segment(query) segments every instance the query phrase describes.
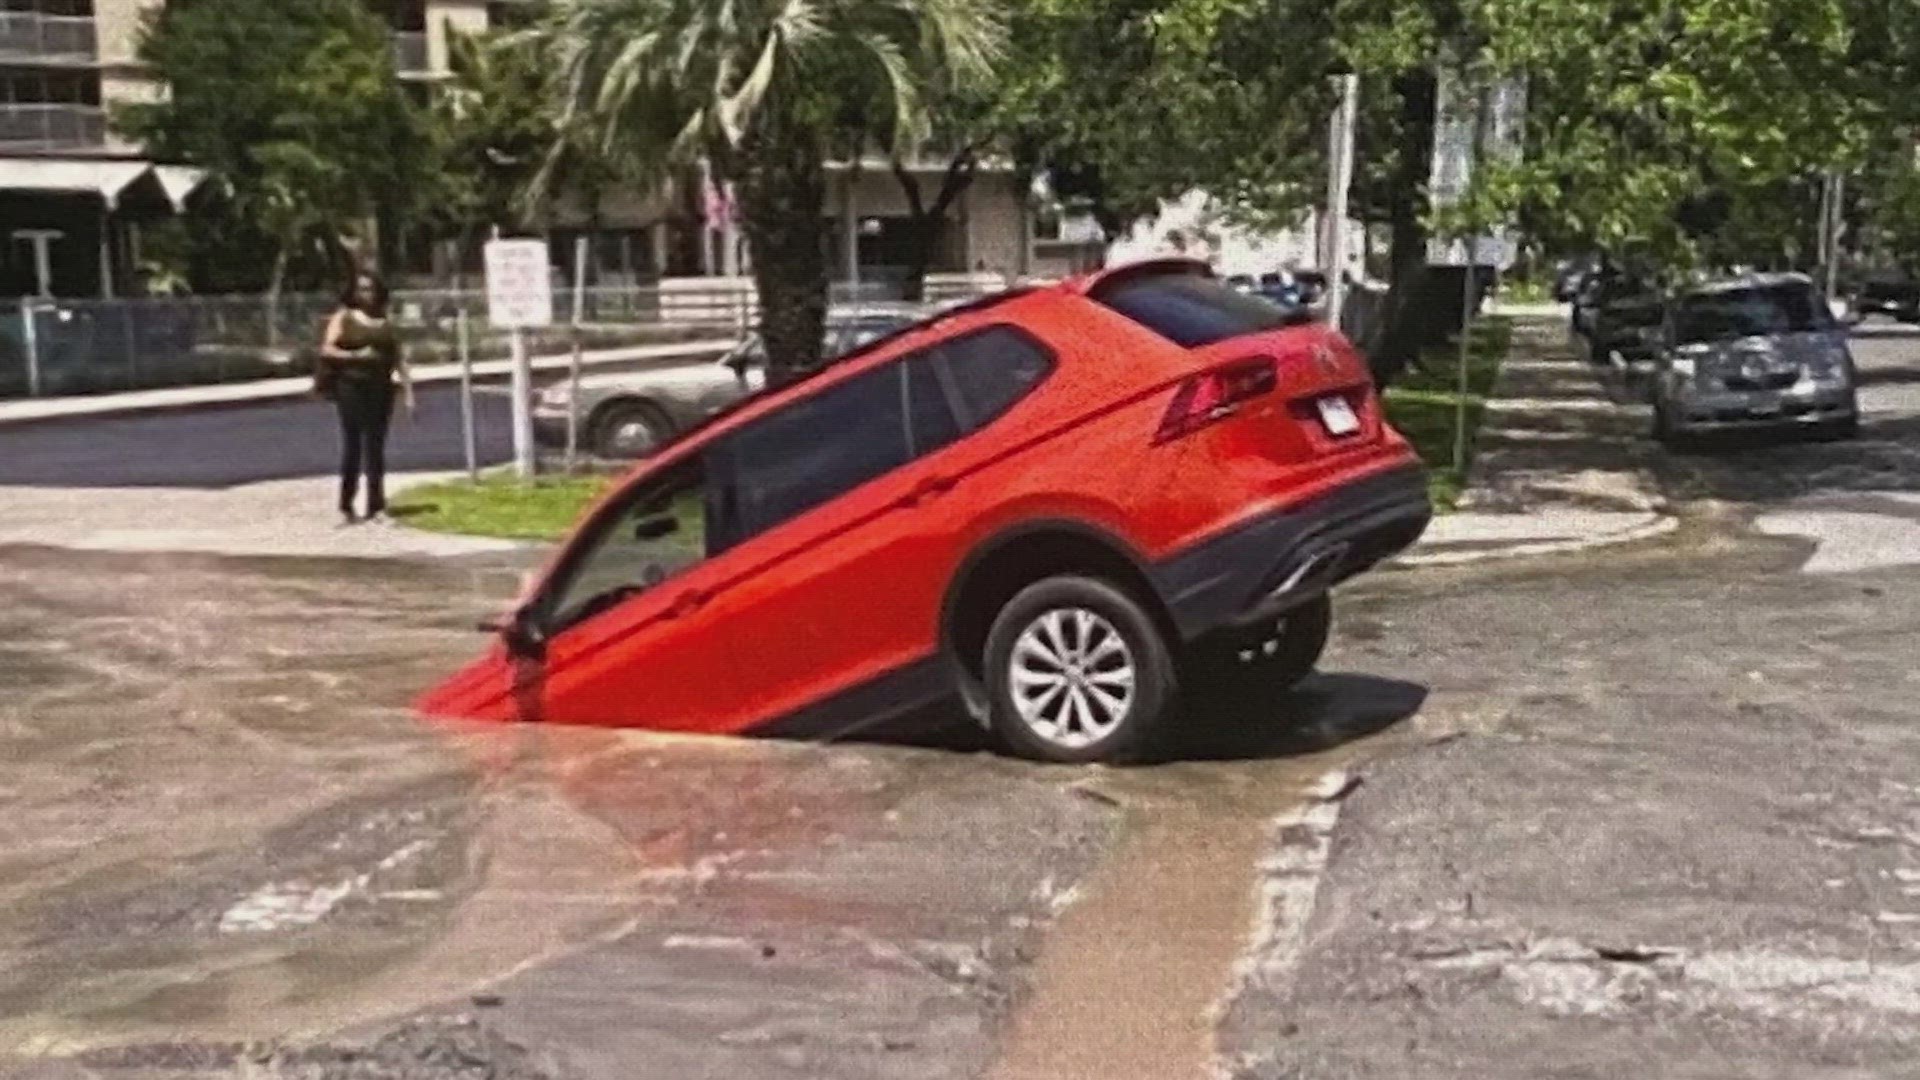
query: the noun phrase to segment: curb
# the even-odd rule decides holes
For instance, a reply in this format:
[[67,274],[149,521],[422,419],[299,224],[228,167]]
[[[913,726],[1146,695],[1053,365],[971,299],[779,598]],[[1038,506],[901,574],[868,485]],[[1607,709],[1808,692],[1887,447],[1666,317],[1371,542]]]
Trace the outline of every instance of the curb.
[[1614,533],[1597,536],[1518,544],[1496,549],[1467,552],[1442,552],[1406,555],[1389,562],[1386,566],[1410,569],[1463,565],[1578,552],[1641,541],[1674,531],[1680,524],[1678,517],[1658,513],[1651,521]]
[[[198,398],[184,396],[186,391],[211,387],[158,388],[147,393],[182,392],[181,399],[103,404],[95,408],[54,411],[36,415],[8,416],[0,403],[0,429],[55,423],[170,413],[239,408],[313,398],[311,380],[304,375],[215,385],[240,391],[229,396]],[[583,357],[583,370],[619,364],[673,366],[707,356],[718,356],[736,343],[729,341],[701,341],[672,346],[673,351],[636,357]],[[416,387],[458,382],[462,378],[457,365],[440,364],[413,372]],[[511,360],[488,360],[474,363],[472,372],[476,383],[493,381],[511,374]],[[531,368],[536,373],[567,370],[571,363],[570,355],[534,357]],[[89,399],[83,398],[37,399],[51,402]]]

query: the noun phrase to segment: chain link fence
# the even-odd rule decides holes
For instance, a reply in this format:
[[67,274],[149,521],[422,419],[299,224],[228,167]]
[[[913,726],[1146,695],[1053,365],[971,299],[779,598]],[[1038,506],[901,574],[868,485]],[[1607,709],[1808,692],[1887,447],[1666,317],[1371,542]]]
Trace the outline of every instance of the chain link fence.
[[[309,374],[325,321],[338,302],[331,294],[284,295],[56,301],[24,299],[0,311],[0,398],[59,396],[297,376]],[[684,279],[641,287],[556,289],[556,327],[529,333],[529,347],[537,356],[567,352],[576,342],[589,351],[746,336],[759,317],[751,287]],[[486,296],[480,289],[396,290],[392,309],[416,365],[458,360],[456,324],[466,315],[473,360],[502,359],[510,352],[509,334],[488,324]],[[1365,348],[1375,342],[1384,305],[1377,290],[1355,289],[1348,302],[1344,329]],[[924,304],[937,307],[977,298],[1002,284],[967,274],[929,280]],[[899,305],[899,290],[890,283],[870,283],[857,289],[837,284],[832,293],[833,309],[842,313]]]
[[[228,382],[308,374],[327,319],[338,303],[332,294],[48,301],[28,298],[0,311],[0,398],[58,396]],[[589,351],[746,335],[758,314],[752,290],[738,285],[718,286],[691,279],[650,286],[556,290],[556,327],[528,334],[535,355],[564,352],[577,340]],[[474,360],[505,358],[510,347],[508,334],[488,324],[486,294],[480,289],[396,290],[392,310],[416,364],[456,360],[457,322],[466,315]],[[836,285],[832,298],[837,311],[893,302],[897,294],[881,285],[855,289]],[[977,284],[939,283],[929,288],[929,301],[967,299],[984,291]]]

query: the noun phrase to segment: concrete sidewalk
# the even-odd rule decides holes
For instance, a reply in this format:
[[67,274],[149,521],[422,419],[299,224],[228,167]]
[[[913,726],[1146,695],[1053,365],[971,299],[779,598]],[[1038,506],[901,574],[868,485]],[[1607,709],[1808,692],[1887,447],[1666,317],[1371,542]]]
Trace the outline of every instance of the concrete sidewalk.
[[1469,486],[1457,512],[1438,517],[1417,549],[1399,562],[1404,565],[1442,565],[1565,552],[1644,539],[1672,530],[1676,524],[1653,493],[1652,446],[1646,437],[1645,409],[1617,400],[1590,365],[1578,356],[1563,324],[1546,314],[1516,319],[1511,351],[1495,388],[1479,436]]
[[[223,384],[164,388],[97,395],[0,401],[0,425],[157,412],[180,409],[234,406],[302,397],[312,392],[312,379],[307,375]],[[664,364],[716,356],[738,343],[732,339],[714,339],[690,342],[589,351],[582,356],[583,367],[656,362]],[[416,366],[412,373],[417,384],[456,382],[462,377],[459,363]],[[474,362],[473,373],[477,379],[506,377],[512,372],[510,359]],[[571,362],[570,353],[533,358],[535,372],[567,371]]]
[[[7,513],[0,517],[0,546],[23,545],[112,552],[185,553],[247,557],[447,559],[526,553],[530,560],[540,547],[499,540],[428,533],[395,524],[342,525],[334,508],[338,481],[330,475],[258,482],[225,489],[168,488],[68,488],[0,487]],[[389,477],[390,491],[462,474],[412,473]]]

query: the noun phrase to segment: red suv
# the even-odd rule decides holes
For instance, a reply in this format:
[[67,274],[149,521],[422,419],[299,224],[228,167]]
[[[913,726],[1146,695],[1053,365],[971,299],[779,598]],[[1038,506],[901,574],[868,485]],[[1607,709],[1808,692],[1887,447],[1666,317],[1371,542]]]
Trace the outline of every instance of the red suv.
[[1236,679],[1281,688],[1311,673],[1329,634],[1331,587],[1412,545],[1431,518],[1424,471],[1405,441],[1384,422],[1364,361],[1337,332],[1227,287],[1198,262],[1142,262],[1059,285],[1012,291],[947,312],[875,342],[798,382],[747,400],[660,449],[598,504],[503,626],[493,652],[423,698],[421,709],[436,716],[831,738],[953,694],[1020,755],[1073,763],[1122,757],[1168,718],[1181,682]]

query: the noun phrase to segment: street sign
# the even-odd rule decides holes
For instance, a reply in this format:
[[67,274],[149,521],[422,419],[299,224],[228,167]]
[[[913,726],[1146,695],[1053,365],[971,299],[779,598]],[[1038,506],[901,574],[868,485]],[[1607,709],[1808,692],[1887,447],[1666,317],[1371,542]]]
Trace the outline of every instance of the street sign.
[[487,242],[484,250],[489,322],[496,327],[510,329],[548,328],[555,321],[549,253],[547,242],[537,239],[501,239]]
[[[1522,152],[1522,130],[1526,109],[1526,85],[1516,81],[1499,82],[1472,94],[1460,86],[1457,74],[1443,66],[1436,91],[1435,136],[1430,178],[1430,199],[1435,207],[1447,207],[1465,195],[1470,187],[1478,164],[1483,161],[1515,161]],[[1473,239],[1471,247],[1460,239],[1435,237],[1428,244],[1428,264],[1440,266],[1478,265],[1509,269],[1517,258],[1516,246],[1505,228],[1498,228]]]
[[1430,239],[1428,246],[1428,264],[1433,266],[1462,267],[1469,265],[1494,267],[1503,271],[1511,268],[1517,258],[1516,244],[1504,232],[1474,238],[1471,253],[1467,243],[1458,240]]

